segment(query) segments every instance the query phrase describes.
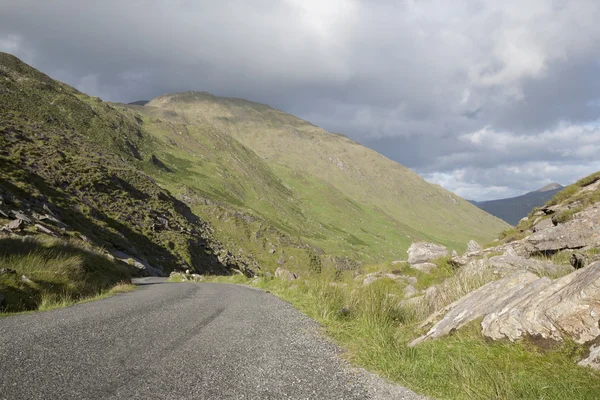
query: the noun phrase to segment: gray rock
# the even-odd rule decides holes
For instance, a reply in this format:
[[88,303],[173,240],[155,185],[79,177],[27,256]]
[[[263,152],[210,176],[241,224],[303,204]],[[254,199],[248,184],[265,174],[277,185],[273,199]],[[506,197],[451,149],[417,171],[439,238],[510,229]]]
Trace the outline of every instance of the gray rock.
[[600,247],[600,203],[596,203],[575,215],[573,220],[534,233],[523,240],[526,249],[529,254],[541,253],[566,249],[574,249],[596,247]]
[[474,240],[470,240],[467,245],[466,252],[467,253],[479,253],[482,251],[482,247],[475,241]]
[[536,232],[553,227],[554,227],[554,224],[550,218],[546,218],[538,222],[533,225],[533,232]]
[[281,267],[278,267],[275,272],[275,277],[278,278],[285,280],[289,280],[290,281],[298,279],[298,276],[294,273],[288,270]]
[[600,336],[600,261],[585,268],[581,269],[561,278],[551,281],[545,277],[522,292],[499,304],[493,312],[486,316],[482,322],[483,334],[494,339],[508,338],[513,341],[526,335],[559,341],[564,339],[565,334],[580,344],[584,344],[597,340]]
[[432,263],[426,262],[423,263],[411,264],[411,268],[427,273],[430,273],[432,270],[437,268],[437,265]]
[[47,227],[43,225],[38,223],[33,226],[39,231],[52,236],[57,236],[56,233]]
[[25,275],[22,275],[20,279],[23,282],[28,283],[32,283],[34,282]]
[[16,218],[23,221],[28,223],[32,223],[32,220],[26,215],[23,212],[19,211],[11,211],[11,212],[14,216]]
[[407,251],[408,257],[408,261],[411,265],[414,264],[419,264],[426,263],[436,258],[443,257],[448,255],[448,251],[445,246],[424,242],[418,242],[412,243]]
[[540,275],[546,275],[555,276],[568,274],[573,271],[572,267],[565,265],[557,265],[552,263],[531,258],[528,259],[518,255],[511,251],[507,251],[504,255],[491,257],[486,262],[494,268],[495,272],[504,277],[517,271],[521,271],[525,270]]
[[[481,325],[483,335],[493,339],[508,339],[512,341],[528,336],[557,341],[563,341],[566,335],[580,344],[595,343],[600,339],[600,261],[554,281],[546,277],[540,278],[528,271],[522,271],[485,285],[444,308],[438,315],[445,314],[441,320],[431,327],[427,334],[413,341],[411,345],[447,334],[476,319],[483,317]],[[592,348],[595,355],[587,361],[596,363],[598,349]]]
[[4,217],[5,218],[9,218],[8,214],[1,209],[0,210],[0,215]]
[[16,219],[12,221],[7,225],[5,226],[9,229],[7,230],[13,231],[22,229],[23,225],[23,220],[20,219]]
[[[495,310],[498,304],[511,297],[533,282],[539,279],[535,274],[526,271],[522,271],[494,282],[491,282],[472,292],[442,309],[437,315],[445,315],[441,320],[431,327],[429,331],[424,335],[412,341],[409,346],[414,346],[426,340],[437,338],[447,334],[454,330],[459,328],[478,318],[485,316]],[[426,299],[428,294],[426,290]]]
[[592,367],[590,368],[599,369],[600,371],[600,344],[596,345],[592,345],[590,348],[589,356],[579,362],[578,365]]
[[404,297],[407,298],[413,297],[415,295],[419,293],[419,291],[413,286],[409,284],[404,289]]

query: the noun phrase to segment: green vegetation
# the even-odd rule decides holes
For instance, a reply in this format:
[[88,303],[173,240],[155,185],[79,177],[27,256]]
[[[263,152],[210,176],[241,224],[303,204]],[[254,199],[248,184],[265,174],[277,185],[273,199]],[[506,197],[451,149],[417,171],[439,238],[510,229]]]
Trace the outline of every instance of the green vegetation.
[[[469,203],[434,185],[427,184],[418,175],[341,135],[333,135],[300,119],[267,106],[239,99],[221,98],[205,93],[189,92],[158,97],[145,106],[114,105],[120,112],[142,120],[142,129],[154,137],[149,150],[166,168],[150,165],[144,170],[163,186],[190,205],[193,211],[211,223],[219,240],[231,248],[240,247],[253,255],[266,270],[274,270],[283,260],[297,267],[304,265],[307,259],[319,255],[322,264],[339,264],[345,258],[368,263],[404,258],[406,250],[413,241],[423,240],[445,244],[452,249],[462,250],[469,239],[485,241],[494,237],[506,224],[486,214]],[[276,247],[276,254],[264,253]],[[282,250],[287,260],[281,259]],[[289,252],[304,253],[297,256]]]
[[24,239],[18,238],[0,238],[0,269],[13,270],[0,276],[0,291],[4,296],[2,311],[9,312],[17,312],[31,310],[45,310],[73,304],[85,299],[121,292],[130,288],[129,282],[131,275],[130,269],[122,263],[112,261],[86,243],[79,241],[29,237]]
[[429,311],[421,309],[418,303],[402,302],[402,286],[387,279],[382,279],[364,287],[347,274],[338,277],[327,271],[319,275],[303,276],[297,281],[285,281],[264,277],[252,282],[240,275],[213,279],[222,282],[249,284],[269,291],[290,302],[306,314],[320,322],[328,334],[347,351],[346,356],[352,361],[416,391],[439,399],[596,399],[600,389],[600,373],[574,364],[583,355],[584,349],[571,342],[544,349],[536,346],[533,342],[523,341],[517,343],[489,341],[481,336],[478,321],[450,336],[408,348],[408,343],[423,332],[416,326]]

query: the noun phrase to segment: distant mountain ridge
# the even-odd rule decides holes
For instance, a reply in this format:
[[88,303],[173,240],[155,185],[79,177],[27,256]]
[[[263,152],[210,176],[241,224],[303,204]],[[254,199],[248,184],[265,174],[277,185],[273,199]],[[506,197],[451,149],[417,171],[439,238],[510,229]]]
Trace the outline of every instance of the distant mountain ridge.
[[485,211],[503,220],[512,225],[517,225],[520,220],[527,215],[533,208],[541,206],[551,199],[560,191],[565,187],[558,183],[551,183],[539,189],[516,197],[479,202],[475,201],[470,201],[475,205]]
[[126,104],[131,105],[132,105],[143,106],[150,102],[147,100],[140,100],[132,102]]

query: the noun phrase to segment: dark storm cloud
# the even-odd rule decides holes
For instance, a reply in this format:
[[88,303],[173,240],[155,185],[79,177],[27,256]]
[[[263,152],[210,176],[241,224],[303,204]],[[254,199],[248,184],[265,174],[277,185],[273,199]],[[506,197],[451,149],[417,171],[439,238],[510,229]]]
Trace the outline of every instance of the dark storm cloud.
[[486,1],[466,0],[458,1],[263,0],[179,1],[155,0],[106,1],[56,0],[3,0],[0,4],[0,50],[11,52],[48,74],[93,95],[114,101],[148,99],[167,92],[201,90],[263,102],[297,115],[334,132],[340,132],[423,174],[426,178],[468,198],[480,199],[517,194],[555,180],[566,184],[600,167],[596,160],[600,84],[599,75],[600,3],[589,1],[533,0]]

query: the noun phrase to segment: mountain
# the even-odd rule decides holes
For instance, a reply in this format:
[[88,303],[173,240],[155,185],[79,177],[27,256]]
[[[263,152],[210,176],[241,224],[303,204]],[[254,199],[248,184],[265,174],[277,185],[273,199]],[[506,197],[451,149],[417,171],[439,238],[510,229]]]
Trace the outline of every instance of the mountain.
[[40,212],[44,204],[60,214],[74,236],[81,235],[98,247],[117,254],[126,253],[159,270],[190,269],[201,272],[273,270],[283,264],[297,270],[352,267],[358,263],[404,258],[411,241],[426,240],[461,249],[470,238],[483,242],[493,239],[506,225],[457,196],[427,182],[408,169],[343,136],[327,132],[307,122],[263,104],[193,92],[160,96],[144,106],[106,103],[52,79],[4,52],[0,57],[0,161],[2,194],[20,199],[29,213]]
[[472,203],[489,213],[503,220],[512,225],[517,225],[520,219],[528,215],[532,208],[541,206],[551,199],[560,191],[565,187],[557,183],[551,183],[535,191],[529,192],[523,195],[517,197],[494,200],[478,202],[472,200]]
[[[190,165],[206,178],[201,182],[172,180],[178,176],[171,175],[166,183],[175,194],[192,189],[240,206],[247,212],[257,215],[283,231],[323,250],[328,254],[366,260],[401,258],[412,241],[421,240],[440,242],[454,248],[462,248],[471,237],[484,242],[491,239],[490,233],[501,229],[502,223],[481,212],[459,197],[427,182],[407,168],[339,134],[332,134],[310,123],[268,106],[240,99],[218,97],[207,93],[187,92],[161,96],[152,100],[144,107],[128,107],[141,115],[146,129],[165,144],[156,154],[173,170],[180,171]],[[223,149],[212,154],[211,149]]]
[[136,101],[128,103],[126,104],[130,105],[134,105],[143,106],[150,102],[147,100],[138,100],[140,101]]

